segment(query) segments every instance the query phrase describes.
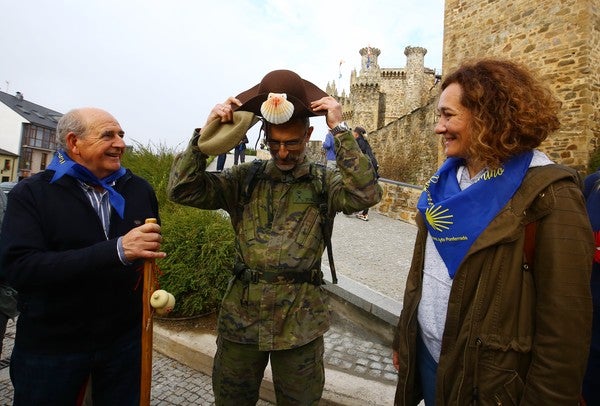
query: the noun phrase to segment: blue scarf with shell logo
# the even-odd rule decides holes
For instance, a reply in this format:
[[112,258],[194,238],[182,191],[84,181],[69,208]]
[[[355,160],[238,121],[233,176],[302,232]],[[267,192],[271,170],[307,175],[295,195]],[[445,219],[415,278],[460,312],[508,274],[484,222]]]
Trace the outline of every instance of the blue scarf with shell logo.
[[511,198],[520,186],[533,157],[533,151],[529,151],[513,157],[496,170],[486,170],[477,182],[461,191],[457,177],[457,169],[465,162],[461,159],[449,157],[426,184],[416,207],[424,217],[430,235],[448,270],[450,278],[454,278],[456,272],[473,243]]

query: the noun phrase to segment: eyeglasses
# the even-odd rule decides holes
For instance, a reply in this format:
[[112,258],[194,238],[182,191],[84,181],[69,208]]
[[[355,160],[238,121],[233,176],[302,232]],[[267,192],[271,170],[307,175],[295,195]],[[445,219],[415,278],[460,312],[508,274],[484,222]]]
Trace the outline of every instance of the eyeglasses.
[[281,142],[279,141],[271,140],[267,141],[267,144],[270,150],[276,151],[280,149],[281,145],[284,145],[287,150],[290,151],[295,151],[301,149],[302,146],[304,142],[303,138],[299,140],[294,140]]

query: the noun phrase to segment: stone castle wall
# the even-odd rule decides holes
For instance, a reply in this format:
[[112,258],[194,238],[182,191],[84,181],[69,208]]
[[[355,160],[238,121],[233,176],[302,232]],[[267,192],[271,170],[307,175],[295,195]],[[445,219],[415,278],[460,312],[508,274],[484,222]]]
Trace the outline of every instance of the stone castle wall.
[[592,155],[597,151],[600,134],[600,6],[598,0],[540,0],[533,2],[516,2],[512,0],[446,0],[445,7],[443,73],[452,71],[464,60],[481,57],[501,57],[518,61],[528,66],[543,80],[548,83],[563,104],[561,117],[562,128],[543,143],[541,148],[556,162],[570,166],[584,173]]

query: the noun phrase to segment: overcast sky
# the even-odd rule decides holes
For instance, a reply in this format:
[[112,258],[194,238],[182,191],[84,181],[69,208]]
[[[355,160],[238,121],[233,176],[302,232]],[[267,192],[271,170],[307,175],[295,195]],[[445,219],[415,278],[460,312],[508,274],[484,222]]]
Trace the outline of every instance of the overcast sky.
[[[11,94],[20,91],[27,100],[63,113],[74,107],[93,106],[106,109],[115,116],[125,130],[127,143],[184,148],[194,128],[202,126],[213,105],[256,85],[265,74],[275,69],[291,69],[324,90],[328,82],[335,81],[338,89],[348,89],[350,70],[360,68],[359,48],[370,46],[380,48],[379,67],[404,67],[406,63],[405,46],[426,47],[425,66],[441,72],[444,0],[278,0],[64,0],[60,1],[0,0],[0,90]],[[324,117],[315,120],[313,139],[323,139],[325,130]]]

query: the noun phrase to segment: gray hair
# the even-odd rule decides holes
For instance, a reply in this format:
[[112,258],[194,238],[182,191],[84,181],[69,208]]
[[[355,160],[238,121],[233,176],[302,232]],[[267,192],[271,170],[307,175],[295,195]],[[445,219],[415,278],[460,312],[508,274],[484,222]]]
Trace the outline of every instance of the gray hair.
[[66,149],[66,136],[71,132],[79,136],[84,135],[87,129],[85,121],[79,109],[72,109],[61,117],[58,122],[57,127],[57,143],[59,149]]

